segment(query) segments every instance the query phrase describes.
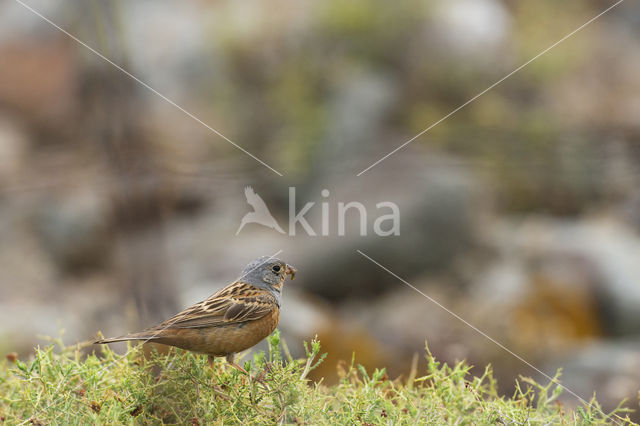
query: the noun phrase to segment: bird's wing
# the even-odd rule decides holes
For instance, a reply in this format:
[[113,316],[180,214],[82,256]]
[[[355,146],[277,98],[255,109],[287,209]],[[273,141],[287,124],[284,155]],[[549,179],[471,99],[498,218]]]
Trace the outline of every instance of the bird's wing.
[[277,300],[268,292],[242,282],[235,282],[211,296],[207,299],[186,309],[172,318],[153,328],[148,331],[172,328],[199,328],[240,323],[259,319],[271,313],[277,306]]
[[245,194],[247,201],[254,209],[257,212],[263,213],[265,211],[271,216],[267,207],[261,197],[257,194],[255,192],[251,186],[247,186],[245,189]]

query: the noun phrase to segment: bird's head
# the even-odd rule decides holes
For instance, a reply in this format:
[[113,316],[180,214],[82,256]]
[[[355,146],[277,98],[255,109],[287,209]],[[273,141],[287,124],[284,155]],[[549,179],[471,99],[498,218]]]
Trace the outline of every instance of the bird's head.
[[246,266],[242,273],[242,281],[246,282],[256,287],[265,288],[271,291],[275,291],[280,292],[287,275],[293,280],[297,271],[295,268],[279,259],[271,257],[264,256],[253,261]]

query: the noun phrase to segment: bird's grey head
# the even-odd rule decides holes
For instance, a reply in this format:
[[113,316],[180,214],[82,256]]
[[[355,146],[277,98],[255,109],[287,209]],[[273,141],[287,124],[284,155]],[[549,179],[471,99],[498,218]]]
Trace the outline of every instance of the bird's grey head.
[[289,274],[293,280],[297,270],[279,259],[267,256],[263,256],[253,261],[246,266],[242,272],[241,277],[241,281],[245,282],[259,288],[267,289],[279,299],[283,284],[287,274]]

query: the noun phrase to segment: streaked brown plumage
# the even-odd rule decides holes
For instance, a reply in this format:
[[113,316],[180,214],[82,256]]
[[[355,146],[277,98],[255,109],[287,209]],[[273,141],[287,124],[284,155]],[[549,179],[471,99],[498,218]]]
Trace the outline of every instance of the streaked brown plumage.
[[188,308],[166,321],[137,333],[133,333],[119,337],[99,340],[94,343],[101,344],[130,340],[141,340],[169,345],[196,352],[213,356],[226,356],[228,361],[233,364],[233,355],[255,345],[274,331],[279,321],[280,297],[286,275],[290,275],[293,280],[296,269],[277,259],[263,257],[247,265],[240,278],[203,301]]

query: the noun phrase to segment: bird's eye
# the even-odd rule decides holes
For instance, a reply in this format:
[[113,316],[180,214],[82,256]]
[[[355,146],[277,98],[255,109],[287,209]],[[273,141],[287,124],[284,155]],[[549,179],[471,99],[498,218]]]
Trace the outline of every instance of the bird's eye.
[[278,272],[282,269],[281,268],[279,265],[274,265],[272,268],[273,271],[277,273]]

